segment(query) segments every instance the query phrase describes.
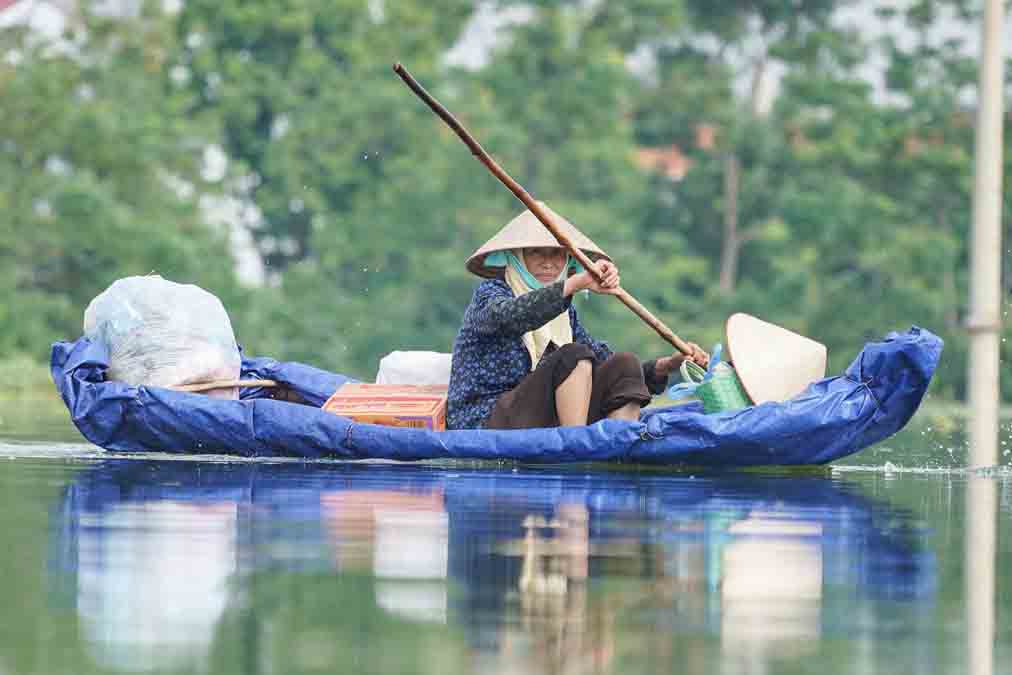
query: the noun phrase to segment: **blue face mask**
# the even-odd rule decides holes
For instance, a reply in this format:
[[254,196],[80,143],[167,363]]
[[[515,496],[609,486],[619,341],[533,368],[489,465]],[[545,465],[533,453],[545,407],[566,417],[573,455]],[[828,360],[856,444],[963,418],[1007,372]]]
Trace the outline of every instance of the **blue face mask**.
[[[495,251],[487,255],[483,261],[486,266],[504,268],[508,265],[518,272],[531,289],[538,289],[544,286],[540,281],[529,272],[521,260],[510,251]],[[578,273],[583,271],[583,266],[567,253],[567,260],[559,279],[565,278],[570,270]]]

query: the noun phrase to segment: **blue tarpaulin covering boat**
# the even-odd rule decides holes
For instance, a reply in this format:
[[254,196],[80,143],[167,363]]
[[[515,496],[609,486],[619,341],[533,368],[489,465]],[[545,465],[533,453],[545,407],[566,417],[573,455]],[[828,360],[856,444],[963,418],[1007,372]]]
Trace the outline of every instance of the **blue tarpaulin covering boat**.
[[300,396],[308,405],[271,399],[266,389],[246,388],[240,400],[222,400],[155,387],[136,387],[105,379],[109,356],[103,346],[86,338],[52,345],[51,374],[77,428],[90,442],[113,452],[225,453],[245,456],[409,460],[444,459],[510,460],[543,463],[620,461],[633,463],[735,466],[823,464],[856,452],[899,431],[914,414],[926,391],[943,349],[940,337],[916,327],[867,344],[843,374],[815,382],[799,395],[783,403],[768,403],[736,411],[706,415],[698,403],[646,410],[639,422],[607,420],[583,427],[499,431],[491,430],[432,431],[361,424],[322,411],[319,406],[349,378],[301,364],[280,362],[267,358],[243,358],[242,379],[273,379]]

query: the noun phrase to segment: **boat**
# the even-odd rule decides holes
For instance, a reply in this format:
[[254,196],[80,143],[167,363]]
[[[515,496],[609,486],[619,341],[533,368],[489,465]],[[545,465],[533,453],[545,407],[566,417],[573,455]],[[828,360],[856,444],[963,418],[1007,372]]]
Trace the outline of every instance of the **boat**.
[[115,453],[223,454],[257,458],[290,457],[360,460],[504,460],[525,463],[580,463],[611,462],[679,466],[721,466],[816,465],[831,462],[882,441],[902,429],[919,407],[939,360],[944,342],[928,330],[915,326],[866,345],[843,373],[816,381],[794,398],[722,413],[704,414],[700,403],[646,408],[639,421],[604,420],[587,426],[516,430],[465,430],[435,431],[364,424],[323,411],[320,406],[343,384],[354,379],[299,363],[243,357],[242,379],[273,380],[299,396],[305,403],[276,400],[265,387],[244,387],[239,400],[223,400],[192,393],[106,380],[109,356],[103,345],[85,338],[52,345],[51,374],[76,426],[88,441]]

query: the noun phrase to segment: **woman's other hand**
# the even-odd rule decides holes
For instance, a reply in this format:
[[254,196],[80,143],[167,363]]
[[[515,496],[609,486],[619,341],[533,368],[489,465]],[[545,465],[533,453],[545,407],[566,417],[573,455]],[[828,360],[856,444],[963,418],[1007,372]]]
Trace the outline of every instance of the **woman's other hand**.
[[600,294],[616,294],[620,287],[620,277],[617,266],[611,262],[603,259],[593,264],[601,278],[600,282],[587,270],[569,277],[566,282],[564,293],[567,297],[580,290],[588,290]]
[[658,358],[655,367],[655,372],[663,376],[669,375],[679,369],[686,358],[690,359],[698,365],[705,368],[709,361],[709,355],[696,344],[689,342],[687,344],[690,350],[690,354],[686,355],[680,352],[676,352],[670,356]]

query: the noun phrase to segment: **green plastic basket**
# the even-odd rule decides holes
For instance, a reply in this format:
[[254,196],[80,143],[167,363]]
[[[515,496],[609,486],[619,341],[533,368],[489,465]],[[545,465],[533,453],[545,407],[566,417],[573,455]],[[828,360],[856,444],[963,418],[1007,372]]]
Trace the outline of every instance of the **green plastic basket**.
[[745,392],[733,367],[723,362],[717,364],[710,379],[704,382],[705,370],[696,363],[686,359],[681,366],[681,373],[684,381],[698,384],[693,394],[703,403],[704,412],[708,414],[736,410],[753,405]]

